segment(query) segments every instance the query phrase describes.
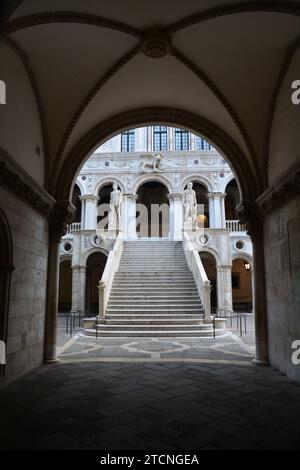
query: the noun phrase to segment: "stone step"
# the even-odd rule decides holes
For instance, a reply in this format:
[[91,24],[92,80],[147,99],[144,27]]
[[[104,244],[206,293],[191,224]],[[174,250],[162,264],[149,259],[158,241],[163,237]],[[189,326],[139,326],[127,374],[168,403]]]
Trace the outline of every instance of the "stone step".
[[130,258],[131,257],[133,258],[137,256],[140,257],[145,257],[149,258],[152,256],[156,257],[160,256],[168,258],[169,257],[178,257],[184,259],[186,259],[184,253],[183,255],[182,250],[171,250],[173,251],[163,249],[161,250],[131,250],[133,251],[127,250],[123,250],[122,255],[122,257]]
[[115,288],[122,287],[127,287],[146,288],[155,290],[160,287],[163,288],[173,287],[175,290],[175,288],[186,287],[191,287],[195,289],[195,284],[186,282],[174,281],[172,283],[171,279],[168,283],[167,281],[162,282],[156,281],[147,282],[132,280],[128,279],[127,281],[120,281],[122,280],[115,281],[114,286]]
[[141,259],[149,259],[149,261],[152,257],[156,258],[160,257],[164,259],[171,259],[173,258],[182,260],[186,260],[185,256],[183,254],[177,253],[168,253],[163,254],[159,253],[159,254],[153,252],[151,253],[146,253],[142,252],[142,253],[137,252],[130,254],[126,252],[125,254],[123,251],[122,258],[124,260],[130,260],[138,258]]
[[[156,267],[160,269],[164,266],[169,269],[170,272],[173,272],[175,268],[176,271],[191,272],[188,267],[186,263],[175,263],[177,262],[169,263],[165,263],[162,261],[157,262],[154,260],[147,262],[146,262],[142,260],[139,263],[135,262],[130,264],[130,269],[132,266],[141,267],[141,271],[142,271],[146,268]],[[124,267],[129,265],[124,263],[120,262],[119,266],[123,266]]]
[[180,284],[189,286],[190,285],[194,287],[195,283],[194,279],[190,279],[178,277],[160,277],[152,276],[148,277],[129,275],[125,275],[123,276],[115,277],[113,283],[137,283],[142,284],[148,283],[154,286],[157,285],[174,283],[180,285]]
[[[124,287],[119,286],[119,287],[115,286],[117,287],[113,287],[111,291],[111,295],[116,294],[121,294],[125,293],[132,294],[148,294],[154,292],[154,291],[153,291],[147,287],[138,288],[134,286]],[[197,289],[193,288],[178,288],[173,286],[172,287],[164,288],[160,288],[158,287],[155,289],[155,293],[159,294],[163,294],[164,292],[170,295],[174,294],[172,293],[179,294],[184,294],[188,295],[190,294],[199,295],[197,291]]]
[[184,310],[188,310],[193,308],[200,312],[203,308],[203,304],[199,303],[176,304],[172,303],[173,304],[164,303],[166,304],[156,304],[148,303],[132,304],[109,303],[107,307],[107,312],[113,312],[117,310],[120,311],[125,311],[125,312],[134,310],[138,310],[146,312],[153,310],[160,311],[160,310],[167,311],[177,310],[179,309]]
[[115,278],[122,277],[125,275],[131,276],[130,275],[137,277],[138,276],[143,276],[146,278],[150,278],[154,276],[154,275],[159,278],[170,278],[174,277],[187,280],[194,279],[193,275],[189,271],[175,270],[171,272],[168,270],[154,270],[156,269],[151,270],[150,268],[142,270],[140,268],[133,270],[123,269],[119,269],[115,274]]
[[[141,279],[145,281],[145,282],[150,281],[156,280],[161,281],[173,280],[190,282],[193,281],[194,283],[194,279],[193,277],[189,275],[187,276],[177,275],[174,273],[173,275],[165,274],[165,276],[162,272],[161,274],[155,273],[147,273],[147,272],[135,274],[134,272],[128,273],[123,273],[117,272],[114,277],[114,280],[124,280],[126,279],[137,280]],[[155,278],[153,280],[153,278],[155,274]]]
[[[157,330],[161,331],[173,329],[171,330],[175,331],[191,331],[195,330],[195,326],[195,325],[183,324],[185,325],[179,324],[171,324],[173,325],[165,324],[152,324],[140,323],[138,324],[102,324],[98,325],[98,330],[106,330],[115,331],[121,330],[125,331],[129,329],[133,331],[139,330],[140,331],[146,330],[147,331],[157,331]],[[200,324],[196,325],[197,329],[200,329],[204,331],[211,329],[211,325],[206,325]]]
[[185,269],[180,266],[173,266],[174,269],[171,271],[169,266],[165,266],[163,265],[160,267],[156,265],[142,266],[131,266],[129,270],[127,266],[120,266],[117,272],[118,273],[122,273],[127,272],[128,274],[132,273],[132,272],[136,274],[138,273],[142,274],[145,273],[145,274],[149,273],[153,275],[165,274],[172,275],[176,274],[184,276],[190,274],[190,272],[186,269]]
[[[162,338],[167,337],[213,337],[214,333],[213,328],[207,330],[196,328],[191,331],[181,330],[174,330],[170,329],[162,331],[162,330],[151,331],[139,330],[138,331],[129,329],[116,331],[104,330],[98,330],[97,337],[135,337],[137,338],[142,337],[158,337]],[[96,329],[87,329],[85,334],[92,336],[96,336]],[[215,337],[224,335],[224,331],[215,329]]]
[[158,279],[176,278],[182,280],[186,280],[188,281],[192,279],[194,280],[194,278],[191,273],[182,273],[181,271],[170,273],[170,271],[152,271],[148,270],[142,271],[122,271],[120,270],[115,273],[114,279],[123,278],[125,275],[134,277],[139,278],[139,277],[143,277],[146,279],[150,279],[154,277]]
[[116,284],[112,289],[111,293],[115,293],[116,289],[120,292],[128,291],[130,293],[135,293],[140,294],[146,293],[151,294],[149,293],[155,292],[160,294],[164,292],[173,293],[188,293],[190,292],[197,293],[195,286],[185,286],[182,284],[178,285],[173,283],[162,285],[163,284],[151,285],[146,283],[142,284],[130,283],[124,284]]
[[138,324],[143,326],[148,325],[159,327],[161,326],[166,327],[169,325],[176,326],[190,326],[199,325],[207,327],[208,329],[212,326],[208,325],[203,325],[203,319],[189,319],[185,318],[179,319],[173,318],[175,319],[148,319],[148,318],[136,320],[136,319],[118,319],[111,318],[107,320],[106,325],[124,326],[133,325],[134,329]]
[[116,308],[108,308],[106,309],[106,313],[111,315],[116,314],[124,313],[129,314],[143,314],[152,315],[156,313],[160,314],[164,314],[184,313],[182,314],[193,313],[198,314],[203,313],[203,309],[201,308],[196,308],[190,307],[188,308],[171,308],[173,309],[165,308],[156,309],[154,308],[128,308],[124,309]]
[[128,313],[113,314],[105,313],[105,320],[114,320],[114,319],[122,321],[123,320],[133,320],[137,322],[140,320],[155,320],[160,321],[160,320],[164,321],[173,320],[183,321],[188,320],[194,320],[198,321],[204,318],[204,314],[199,313],[183,314],[184,313],[178,314],[164,314],[158,313],[150,315],[145,316],[145,314],[126,314]]
[[169,277],[170,278],[174,277],[187,280],[194,279],[193,275],[189,271],[177,270],[172,271],[161,269],[163,270],[158,270],[147,268],[143,269],[139,268],[137,269],[130,269],[132,270],[124,269],[119,269],[115,274],[115,278],[122,277],[125,275],[131,276],[130,275],[137,277],[138,276],[143,276],[146,278],[150,278],[154,276],[158,277],[165,278]]
[[153,267],[152,269],[149,267],[142,268],[142,267],[131,268],[130,270],[127,268],[121,267],[115,272],[115,277],[124,277],[124,275],[143,276],[148,277],[155,276],[164,278],[169,277],[177,277],[182,279],[186,278],[187,280],[194,279],[193,275],[189,271],[180,269],[174,269],[172,272],[168,269]]
[[189,300],[183,301],[180,299],[172,299],[170,300],[163,300],[159,301],[155,300],[143,300],[141,299],[136,302],[133,302],[132,299],[114,300],[109,299],[108,307],[118,307],[116,306],[125,307],[131,307],[140,306],[138,307],[147,306],[156,307],[158,308],[168,306],[171,308],[179,306],[185,307],[194,306],[203,306],[199,299],[195,300],[187,299]]
[[179,294],[184,293],[188,294],[189,293],[194,293],[198,295],[198,292],[195,284],[189,284],[183,287],[183,284],[179,284],[169,283],[169,285],[165,285],[157,284],[155,290],[149,287],[147,283],[142,287],[140,286],[136,286],[136,283],[128,284],[120,284],[114,283],[110,293],[123,292],[127,292],[127,288],[129,293],[133,293],[135,291],[139,294],[160,294],[164,292],[170,293],[173,292]]
[[152,248],[140,247],[140,249],[137,249],[123,248],[122,255],[133,255],[133,256],[137,254],[142,255],[148,255],[155,254],[153,255],[162,254],[162,256],[169,255],[174,255],[185,256],[185,255],[182,248],[173,248],[169,249],[166,247],[158,248]]
[[182,259],[186,259],[185,255],[182,250],[183,249],[177,250],[171,250],[173,251],[162,249],[164,250],[153,250],[149,251],[143,250],[133,250],[131,251],[127,250],[123,250],[122,254],[122,258],[126,258],[131,259],[136,256],[141,257],[151,258],[151,256],[152,256],[156,257],[161,256],[164,258],[169,258],[174,257]]
[[130,301],[158,301],[156,302],[173,300],[180,301],[199,301],[199,297],[196,293],[193,295],[178,295],[174,294],[170,295],[166,295],[162,294],[161,296],[155,295],[149,295],[127,294],[111,294],[108,301],[117,301],[119,302],[132,300]]

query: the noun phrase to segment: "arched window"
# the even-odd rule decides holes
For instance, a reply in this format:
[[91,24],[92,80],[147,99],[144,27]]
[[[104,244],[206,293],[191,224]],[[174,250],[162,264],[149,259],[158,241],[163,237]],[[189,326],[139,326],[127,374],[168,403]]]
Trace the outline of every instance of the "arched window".
[[134,129],[121,133],[121,152],[133,152],[135,149],[135,133]]
[[154,126],[153,129],[153,150],[156,151],[162,151],[167,150],[168,146],[167,137],[167,127],[165,126]]
[[175,150],[189,150],[189,135],[188,131],[182,129],[176,128],[175,129]]
[[201,137],[200,136],[196,136],[195,142],[195,146],[196,150],[211,150],[213,149],[212,145]]

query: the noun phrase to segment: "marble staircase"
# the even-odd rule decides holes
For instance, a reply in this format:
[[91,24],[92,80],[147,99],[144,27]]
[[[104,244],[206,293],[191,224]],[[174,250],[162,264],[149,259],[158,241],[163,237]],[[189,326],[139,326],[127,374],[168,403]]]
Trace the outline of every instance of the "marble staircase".
[[203,306],[192,274],[188,267],[183,250],[182,242],[177,242],[166,240],[148,240],[124,241],[123,251],[118,269],[115,274],[105,315],[105,321],[97,324],[97,336],[121,336],[126,337],[149,336],[153,337],[158,336],[188,337],[193,336],[209,336],[213,334],[212,324],[204,323],[203,319],[204,315]]

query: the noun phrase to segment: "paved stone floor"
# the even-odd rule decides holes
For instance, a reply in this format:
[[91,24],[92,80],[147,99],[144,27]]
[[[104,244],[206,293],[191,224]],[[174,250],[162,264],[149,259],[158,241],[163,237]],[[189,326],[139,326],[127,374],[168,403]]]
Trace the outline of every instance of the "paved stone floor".
[[134,338],[98,339],[85,337],[79,332],[74,338],[66,337],[67,342],[61,346],[61,363],[49,366],[44,366],[27,375],[0,392],[0,449],[75,449],[122,450],[143,449],[148,450],[181,449],[295,449],[300,447],[300,386],[270,367],[262,368],[254,366],[251,362],[251,347],[231,333],[215,340],[194,338]]

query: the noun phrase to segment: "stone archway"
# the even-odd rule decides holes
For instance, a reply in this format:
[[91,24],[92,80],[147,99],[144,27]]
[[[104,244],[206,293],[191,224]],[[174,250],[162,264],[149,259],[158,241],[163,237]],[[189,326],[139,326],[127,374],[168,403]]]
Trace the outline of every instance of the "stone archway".
[[217,263],[215,258],[214,255],[207,251],[200,251],[199,254],[200,257],[207,276],[209,280],[211,283],[211,306],[216,309],[219,305],[218,293],[217,272]]
[[128,110],[112,117],[98,124],[82,137],[78,141],[68,153],[64,162],[59,169],[57,178],[50,182],[49,189],[57,200],[68,200],[70,197],[71,188],[78,170],[88,158],[92,155],[93,151],[106,141],[119,133],[133,128],[142,127],[146,125],[158,123],[178,127],[189,130],[213,143],[215,148],[226,158],[232,167],[236,175],[240,185],[243,196],[247,195],[247,200],[255,200],[260,193],[261,183],[253,169],[249,163],[244,152],[227,133],[215,124],[202,116],[180,109],[168,107],[150,107],[144,108]]
[[85,309],[88,316],[96,315],[98,312],[99,295],[98,294],[98,285],[101,278],[106,265],[107,257],[102,251],[95,251],[89,255],[86,262],[86,274]]
[[[71,187],[78,169],[89,157],[96,148],[108,139],[121,132],[132,128],[157,123],[180,127],[191,131],[202,136],[209,141],[213,142],[214,146],[228,161],[233,169],[240,186],[242,197],[242,202],[239,208],[243,223],[247,222],[252,240],[256,270],[255,278],[256,332],[256,360],[265,364],[268,360],[268,337],[266,309],[264,252],[263,235],[257,224],[257,211],[256,200],[262,190],[263,183],[257,172],[250,164],[245,153],[227,133],[216,124],[201,116],[180,109],[157,107],[151,107],[125,111],[98,124],[79,139],[70,150],[63,163],[57,170],[57,177],[50,184],[49,188],[57,200],[62,204],[69,200]],[[51,347],[48,355],[52,357],[54,348]],[[51,283],[56,283],[56,279],[52,279]],[[55,250],[52,256],[56,256]]]
[[[10,281],[13,268],[13,257],[12,238],[9,223],[4,213],[0,208],[0,304],[1,308],[0,313],[0,339],[6,345],[7,341],[8,331],[9,306],[10,288]],[[5,374],[5,365],[0,364],[0,377]],[[1,347],[4,347],[2,343]]]
[[104,184],[99,188],[97,196],[98,196],[98,201],[97,206],[98,204],[97,215],[97,228],[100,228],[105,230],[108,229],[108,219],[110,199],[110,195],[113,189],[112,185],[113,184],[108,182],[107,184]]

